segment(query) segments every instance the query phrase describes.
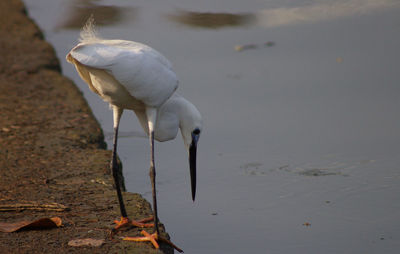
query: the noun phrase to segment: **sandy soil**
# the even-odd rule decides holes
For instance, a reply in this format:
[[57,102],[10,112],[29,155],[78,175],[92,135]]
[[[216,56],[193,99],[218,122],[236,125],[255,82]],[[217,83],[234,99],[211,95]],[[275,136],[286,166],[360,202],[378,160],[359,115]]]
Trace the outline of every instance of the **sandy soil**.
[[[30,210],[0,211],[0,222],[12,222],[47,217],[59,216],[63,221],[64,227],[47,230],[29,230],[13,233],[0,233],[0,253],[157,253],[149,243],[133,243],[119,241],[118,237],[123,235],[138,236],[141,229],[133,228],[118,233],[114,240],[109,239],[109,231],[112,227],[112,220],[119,218],[119,210],[109,171],[110,150],[106,150],[102,131],[82,95],[71,81],[61,75],[59,63],[51,46],[46,42],[37,26],[27,16],[24,7],[20,0],[1,0],[0,5],[0,205],[13,205],[26,203],[45,204],[55,203],[67,206],[68,210],[59,212],[46,210],[42,211]],[[124,193],[129,215],[139,219],[151,215],[151,206],[138,194]],[[68,247],[68,241],[79,238],[105,239],[105,243],[100,247]],[[161,245],[165,253],[172,253],[171,248]]]

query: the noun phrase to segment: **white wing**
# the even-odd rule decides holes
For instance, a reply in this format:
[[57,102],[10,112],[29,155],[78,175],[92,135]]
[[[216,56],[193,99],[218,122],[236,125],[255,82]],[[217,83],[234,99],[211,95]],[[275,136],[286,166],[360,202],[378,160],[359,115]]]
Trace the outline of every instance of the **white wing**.
[[172,69],[172,65],[165,57],[155,50],[145,45],[131,41],[115,40],[103,40],[90,43],[80,43],[68,53],[76,60],[82,64],[90,67],[105,70],[111,74],[119,83],[125,87],[132,96],[149,106],[158,107],[168,99],[178,87],[178,80],[176,75]]

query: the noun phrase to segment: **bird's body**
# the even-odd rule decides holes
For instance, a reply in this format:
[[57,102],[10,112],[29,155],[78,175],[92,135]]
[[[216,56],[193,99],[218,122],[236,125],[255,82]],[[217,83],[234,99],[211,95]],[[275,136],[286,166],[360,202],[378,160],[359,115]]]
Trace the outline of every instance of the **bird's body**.
[[147,106],[154,107],[158,107],[168,99],[178,87],[178,80],[169,61],[159,53],[153,49],[140,43],[122,40],[106,40],[102,39],[94,40],[87,42],[83,41],[73,48],[67,56],[67,60],[75,65],[80,75],[89,84],[91,89],[109,103],[123,108],[135,110],[141,103]]
[[170,62],[160,53],[146,45],[132,41],[120,40],[108,40],[97,37],[93,25],[93,21],[89,20],[82,32],[80,43],[69,52],[66,57],[67,61],[74,65],[81,78],[86,82],[91,90],[97,94],[113,108],[114,116],[114,144],[112,161],[111,165],[117,189],[121,212],[123,218],[127,217],[119,185],[118,177],[116,173],[116,153],[118,129],[120,118],[124,109],[133,110],[138,118],[145,132],[149,135],[151,148],[151,162],[150,173],[153,189],[153,203],[155,214],[154,219],[156,231],[158,233],[155,184],[154,149],[154,140],[163,141],[174,139],[180,128],[184,142],[189,154],[193,201],[195,196],[196,168],[196,156],[197,142],[200,134],[202,122],[200,114],[194,105],[175,92],[178,86],[178,80]]

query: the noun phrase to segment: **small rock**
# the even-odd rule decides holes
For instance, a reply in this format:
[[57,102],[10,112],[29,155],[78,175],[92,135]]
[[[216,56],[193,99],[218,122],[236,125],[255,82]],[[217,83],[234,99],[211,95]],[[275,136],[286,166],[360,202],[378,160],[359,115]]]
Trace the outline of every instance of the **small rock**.
[[5,132],[9,132],[10,130],[10,129],[5,127],[1,129],[3,130],[1,131]]
[[105,243],[104,239],[97,239],[87,238],[85,239],[78,239],[70,240],[68,243],[68,245],[73,247],[88,246],[99,247]]

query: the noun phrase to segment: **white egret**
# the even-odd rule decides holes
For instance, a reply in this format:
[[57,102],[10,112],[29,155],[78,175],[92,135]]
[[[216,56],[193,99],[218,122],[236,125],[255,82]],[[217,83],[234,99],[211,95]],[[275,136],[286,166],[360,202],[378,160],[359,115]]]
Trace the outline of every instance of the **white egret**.
[[[196,156],[197,144],[202,127],[202,118],[195,106],[174,91],[178,88],[178,80],[169,61],[160,53],[146,45],[131,41],[121,40],[108,40],[98,37],[94,29],[93,18],[90,18],[81,33],[80,43],[69,52],[66,57],[67,61],[75,66],[80,76],[88,85],[91,90],[97,94],[105,101],[109,103],[113,110],[114,132],[113,147],[111,165],[121,212],[121,220],[117,222],[116,229],[126,225],[144,226],[148,225],[128,219],[119,184],[118,168],[116,160],[117,141],[120,118],[124,109],[133,110],[138,118],[145,132],[149,135],[151,152],[150,173],[152,188],[155,232],[151,235],[146,232],[142,231],[157,249],[158,245],[154,239],[163,240],[159,235],[155,179],[156,175],[154,161],[154,140],[163,141],[174,139],[180,129],[189,157],[192,197],[194,202],[196,187]],[[143,237],[134,237],[129,239],[135,241],[143,240]]]

